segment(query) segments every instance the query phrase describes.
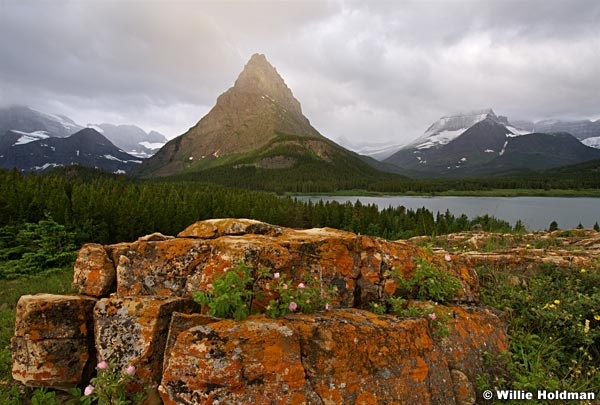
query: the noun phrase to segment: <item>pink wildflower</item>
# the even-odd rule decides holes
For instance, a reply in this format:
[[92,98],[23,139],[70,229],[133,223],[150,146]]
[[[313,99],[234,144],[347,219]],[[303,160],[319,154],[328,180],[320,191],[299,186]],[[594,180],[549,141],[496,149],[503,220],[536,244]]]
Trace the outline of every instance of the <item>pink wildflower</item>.
[[135,366],[129,366],[125,369],[125,373],[131,376],[135,375],[136,371],[136,370]]
[[298,288],[303,289],[306,287],[304,283],[300,283],[298,286]]
[[326,303],[325,307],[326,311],[330,311],[331,309],[331,305],[328,303]]
[[289,306],[289,310],[293,312],[294,311],[297,309],[297,304],[293,301],[291,302],[290,302]]
[[108,364],[106,361],[102,361],[98,363],[97,368],[102,369],[100,370],[104,370],[107,369],[109,365]]
[[437,315],[435,313],[432,313],[428,314],[428,317],[432,320],[433,320],[437,319]]
[[445,254],[445,256],[444,257],[447,262],[453,261],[452,260],[452,258],[450,254]]
[[279,279],[280,278],[280,274],[279,272],[275,272],[273,277],[276,279]]
[[93,393],[94,389],[95,388],[91,385],[88,385],[84,390],[84,395],[87,396],[91,395]]

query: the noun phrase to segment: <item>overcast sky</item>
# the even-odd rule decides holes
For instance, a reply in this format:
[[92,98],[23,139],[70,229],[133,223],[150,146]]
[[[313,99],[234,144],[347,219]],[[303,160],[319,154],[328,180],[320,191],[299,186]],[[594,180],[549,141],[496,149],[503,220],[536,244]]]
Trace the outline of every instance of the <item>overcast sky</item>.
[[496,113],[515,119],[574,118],[600,119],[600,0],[342,1],[262,1],[104,0],[50,1],[0,0],[0,105],[25,104],[46,112],[65,114],[81,124],[106,122],[134,124],[159,131],[171,138],[186,131],[211,109],[218,95],[230,88],[252,53],[264,53],[289,85],[314,127],[324,135],[348,147],[379,143],[407,143],[423,133],[438,117],[462,111],[492,107]]

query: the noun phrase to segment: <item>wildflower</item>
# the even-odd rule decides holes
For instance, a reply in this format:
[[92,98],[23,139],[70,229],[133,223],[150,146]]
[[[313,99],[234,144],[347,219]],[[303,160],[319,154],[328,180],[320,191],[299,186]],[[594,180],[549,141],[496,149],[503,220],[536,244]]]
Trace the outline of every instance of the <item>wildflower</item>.
[[586,318],[584,329],[583,331],[585,335],[586,334],[589,333],[590,329],[590,321],[587,319]]
[[291,302],[290,302],[289,306],[289,310],[293,312],[294,311],[297,309],[297,304],[293,301]]
[[106,361],[102,361],[98,363],[97,368],[103,370],[107,369],[109,365],[108,364]]
[[554,304],[559,305],[560,305],[561,301],[559,300],[554,300]]
[[275,272],[273,277],[276,279],[279,279],[280,278],[280,274],[279,272]]
[[287,284],[283,284],[282,287],[283,290],[287,290],[288,288]]
[[433,320],[437,319],[437,315],[434,313],[429,313],[428,316],[431,320]]
[[444,257],[447,262],[449,262],[453,259],[452,258],[450,254],[445,254],[445,256]]
[[326,311],[330,311],[331,309],[331,305],[328,303],[326,303],[325,308]]
[[528,242],[526,245],[526,248],[530,248],[531,246]]
[[594,319],[597,321],[600,321],[600,315],[594,315]]
[[581,268],[580,273],[586,273],[586,269],[585,268]]
[[136,370],[135,366],[131,366],[133,365],[129,366],[125,369],[125,373],[131,376],[135,375],[136,371]]
[[93,393],[94,389],[95,388],[91,385],[88,385],[84,390],[84,395],[87,396],[91,395]]
[[300,283],[298,286],[298,288],[302,289],[306,288],[305,284],[304,283]]
[[554,309],[556,307],[555,304],[551,304],[550,303],[549,308]]

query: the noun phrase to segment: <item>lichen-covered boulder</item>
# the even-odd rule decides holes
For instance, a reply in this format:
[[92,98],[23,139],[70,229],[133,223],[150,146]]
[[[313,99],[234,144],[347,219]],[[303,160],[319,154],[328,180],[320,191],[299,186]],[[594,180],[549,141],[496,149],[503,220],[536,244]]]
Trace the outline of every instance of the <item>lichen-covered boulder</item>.
[[89,243],[84,245],[79,251],[74,267],[74,284],[78,290],[79,294],[87,295],[95,297],[101,297],[106,296],[116,289],[116,269],[113,262],[102,245],[93,243]]
[[117,292],[118,296],[145,295],[188,296],[195,291],[209,291],[213,280],[241,261],[253,266],[270,268],[274,272],[280,272],[297,281],[309,278],[322,280],[326,286],[336,286],[340,293],[338,306],[368,308],[369,302],[384,300],[396,290],[388,270],[399,269],[405,277],[409,277],[415,269],[415,259],[421,257],[461,280],[462,287],[455,297],[455,301],[476,303],[479,299],[479,285],[474,271],[461,260],[449,261],[405,242],[393,242],[329,228],[299,230],[277,227],[257,221],[222,219],[198,222],[179,234],[179,238],[153,241],[139,240],[126,246],[120,245],[106,247],[113,257],[119,255],[117,262]]
[[[467,368],[479,370],[485,367],[484,352],[493,358],[507,349],[506,325],[490,312],[478,312],[471,324],[465,314],[470,312],[460,307],[443,308],[460,314],[449,322],[449,336],[443,339],[434,336],[426,319],[402,319],[389,315],[379,315],[356,309],[341,309],[323,313],[287,316],[279,319],[270,319],[263,316],[253,316],[243,321],[224,320],[194,327],[180,333],[171,351],[159,390],[165,404],[254,403],[289,404],[313,403],[317,404],[404,403],[435,404],[465,404],[475,397],[476,377]],[[497,327],[492,331],[486,327],[464,332],[480,321]],[[455,350],[459,356],[451,359]]]
[[22,296],[17,303],[15,333],[12,339],[12,374],[14,379],[30,386],[41,386],[59,388],[69,388],[77,385],[90,376],[95,364],[94,354],[93,329],[91,314],[96,301],[91,297],[39,294]]
[[99,300],[94,309],[95,344],[97,351],[97,360],[114,361],[118,367],[135,366],[138,371],[138,377],[145,383],[149,385],[157,385],[161,378],[164,349],[167,339],[169,326],[173,312],[189,313],[198,310],[197,305],[191,300],[177,297],[139,296],[133,297],[110,297]]

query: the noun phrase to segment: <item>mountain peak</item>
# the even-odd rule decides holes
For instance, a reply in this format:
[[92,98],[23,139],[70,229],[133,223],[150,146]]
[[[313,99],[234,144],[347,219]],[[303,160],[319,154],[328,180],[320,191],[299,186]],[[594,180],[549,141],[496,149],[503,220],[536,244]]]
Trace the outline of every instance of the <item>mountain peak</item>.
[[300,103],[294,98],[291,91],[277,71],[268,61],[264,55],[256,53],[249,60],[235,82],[233,89],[236,92],[256,94],[262,96],[270,98],[280,104],[285,108],[298,114],[302,114]]

